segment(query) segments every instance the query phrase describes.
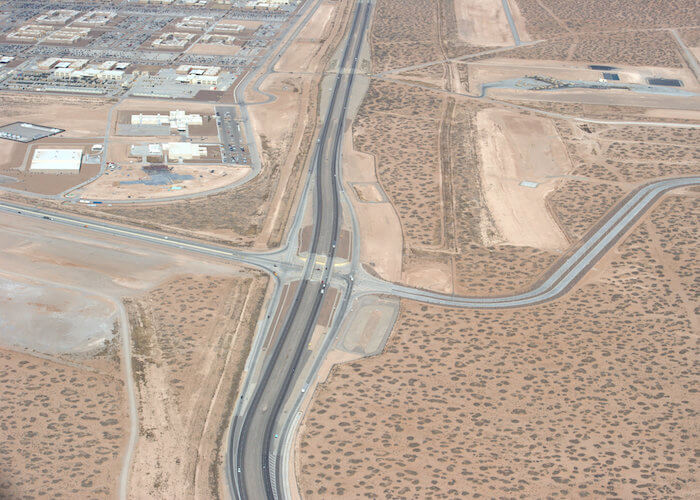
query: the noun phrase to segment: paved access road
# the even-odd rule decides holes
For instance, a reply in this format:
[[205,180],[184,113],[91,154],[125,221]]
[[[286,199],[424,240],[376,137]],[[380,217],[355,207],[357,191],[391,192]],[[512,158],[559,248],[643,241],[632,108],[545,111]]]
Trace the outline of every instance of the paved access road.
[[[451,307],[486,308],[507,308],[528,306],[554,299],[567,292],[586,272],[596,262],[600,259],[653,204],[658,198],[668,191],[689,186],[700,186],[700,176],[661,180],[639,188],[631,194],[566,258],[561,260],[546,280],[527,292],[510,296],[482,298],[476,297],[460,297],[411,288],[374,278],[358,270],[350,270],[356,275],[354,290],[350,290],[347,295],[354,297],[372,294],[388,294],[419,301]],[[230,260],[258,267],[278,277],[278,282],[286,282],[303,277],[311,293],[305,293],[297,302],[296,311],[309,311],[315,308],[315,298],[321,287],[317,276],[313,276],[308,267],[290,263],[287,250],[263,253],[242,252],[219,246],[116,225],[0,201],[0,211],[16,213],[26,216],[46,219],[47,223],[64,224],[115,236],[130,238],[166,246],[171,248]],[[252,498],[265,498],[267,494],[263,475],[252,474],[258,485],[263,482],[264,494],[243,494],[239,497]],[[281,369],[276,364],[270,376],[273,381],[280,381]],[[271,406],[258,406],[264,420],[270,414]],[[286,422],[278,422],[272,429],[274,439],[274,430],[288,426],[291,414]],[[279,349],[285,353],[280,357],[288,363],[293,350]],[[269,471],[269,461],[264,464],[261,459],[257,472]],[[265,426],[259,426],[265,435],[269,427]],[[238,456],[235,452],[228,455],[234,459]],[[280,464],[273,462],[276,471]],[[261,445],[257,451],[264,451]],[[243,447],[244,454],[248,449]],[[295,317],[302,318],[299,313]]]
[[401,285],[387,283],[367,275],[364,280],[376,282],[369,289],[372,294],[381,291],[385,293],[423,302],[453,307],[474,308],[508,308],[528,306],[552,300],[566,293],[626,232],[647,210],[658,198],[668,191],[687,186],[700,185],[700,177],[689,177],[657,181],[641,187],[629,195],[608,218],[601,223],[574,251],[559,261],[548,277],[529,291],[511,296],[481,298],[477,297],[462,297],[421,290]]
[[315,176],[313,236],[308,259],[293,301],[273,346],[262,361],[264,369],[257,379],[257,386],[249,402],[234,422],[230,436],[229,460],[230,486],[234,498],[278,498],[280,487],[277,472],[280,468],[280,433],[286,422],[283,411],[297,376],[301,372],[302,358],[317,321],[327,284],[331,278],[332,265],[339,233],[340,219],[339,185],[337,177],[339,156],[346,110],[359,53],[372,6],[360,0],[356,5],[342,57],[339,71],[336,75],[327,113],[322,125],[311,173]]
[[[343,289],[343,296],[337,310],[338,319],[342,319],[348,303],[356,297],[372,294],[387,294],[450,307],[488,308],[523,307],[554,299],[568,291],[602,255],[610,249],[659,196],[672,189],[700,184],[700,177],[661,180],[640,188],[630,195],[576,248],[558,263],[548,277],[528,292],[506,297],[460,297],[416,289],[384,281],[370,276],[359,267],[359,236],[354,215],[350,212],[354,228],[352,263],[338,267],[331,275],[341,216],[339,198],[341,173],[339,162],[345,114],[361,45],[371,11],[371,1],[359,0],[350,22],[350,31],[342,51],[341,69],[335,78],[329,106],[314,153],[308,186],[314,202],[314,230],[309,258],[303,261],[297,257],[296,241],[306,202],[306,191],[286,244],[278,250],[267,252],[246,252],[154,232],[2,202],[0,209],[44,219],[50,224],[62,224],[166,246],[179,251],[195,252],[262,268],[275,277],[276,288],[268,310],[273,311],[279,306],[281,285],[297,281],[299,285],[281,329],[267,350],[261,348],[271,329],[270,316],[262,320],[248,359],[244,388],[231,425],[225,469],[233,498],[277,498],[285,496],[283,471],[288,452],[282,441],[289,443],[298,414],[294,411],[303,394],[291,393],[304,363],[309,361],[307,346],[309,334],[316,323],[326,284]],[[311,361],[318,366],[325,352],[322,348]],[[325,337],[332,339],[336,333],[332,327]]]

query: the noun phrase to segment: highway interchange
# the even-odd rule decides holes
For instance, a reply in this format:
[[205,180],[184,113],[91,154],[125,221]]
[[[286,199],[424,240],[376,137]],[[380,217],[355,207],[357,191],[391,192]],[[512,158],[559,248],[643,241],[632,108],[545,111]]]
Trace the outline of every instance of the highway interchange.
[[[373,3],[365,0],[359,0],[352,15],[348,34],[343,44],[339,69],[334,75],[333,87],[312,158],[306,189],[285,244],[277,250],[266,252],[247,252],[158,233],[0,201],[0,210],[120,237],[131,238],[180,250],[228,260],[263,269],[273,277],[275,289],[260,322],[246,366],[246,379],[230,425],[225,470],[231,496],[238,499],[289,498],[288,460],[291,440],[299,417],[298,410],[306,394],[298,389],[313,379],[324,356],[330,347],[349,304],[358,297],[369,295],[390,295],[444,306],[470,308],[506,308],[530,306],[555,299],[570,290],[600,258],[622,238],[634,223],[666,192],[683,187],[700,185],[700,177],[665,179],[642,186],[630,194],[573,249],[558,261],[546,276],[529,291],[511,296],[481,298],[448,295],[387,282],[366,273],[359,264],[359,237],[356,220],[342,187],[341,140],[349,120],[346,113]],[[328,287],[341,290],[341,298],[325,344],[312,354],[306,347],[317,320]],[[272,332],[272,317],[281,304],[281,292],[284,286],[294,282],[299,284],[273,343],[265,351],[262,344]],[[307,203],[313,203],[313,233],[307,257],[301,259],[297,241]],[[351,260],[337,259],[335,255],[343,214],[353,226]],[[310,378],[299,382],[302,371]]]

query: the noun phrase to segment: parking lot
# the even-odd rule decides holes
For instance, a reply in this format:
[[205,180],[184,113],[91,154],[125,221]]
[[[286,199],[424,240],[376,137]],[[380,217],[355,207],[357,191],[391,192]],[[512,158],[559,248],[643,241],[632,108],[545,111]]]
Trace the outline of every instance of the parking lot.
[[222,163],[239,164],[247,165],[249,162],[249,154],[247,146],[242,138],[240,123],[238,119],[236,108],[232,106],[216,106],[216,117],[221,145]]

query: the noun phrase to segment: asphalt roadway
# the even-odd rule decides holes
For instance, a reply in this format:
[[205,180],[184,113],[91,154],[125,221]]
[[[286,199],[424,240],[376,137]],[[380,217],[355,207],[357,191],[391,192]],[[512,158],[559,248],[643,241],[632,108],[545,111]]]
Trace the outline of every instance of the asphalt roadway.
[[[323,298],[322,292],[328,284],[344,289],[342,302],[335,323],[339,323],[346,305],[359,295],[386,294],[451,307],[478,308],[507,308],[528,306],[555,299],[565,293],[610,249],[659,197],[670,190],[700,184],[700,177],[667,179],[651,183],[634,191],[574,249],[557,263],[548,276],[527,292],[511,296],[482,298],[446,295],[387,282],[368,275],[357,264],[355,255],[351,266],[338,268],[331,274],[341,215],[339,198],[340,156],[341,139],[346,120],[345,114],[359,52],[371,10],[371,2],[360,0],[356,6],[348,38],[344,47],[340,71],[336,76],[328,110],[313,157],[310,186],[314,196],[314,231],[309,258],[302,262],[296,255],[296,248],[288,242],[280,250],[258,253],[246,252],[154,232],[4,202],[0,202],[0,210],[45,219],[50,223],[67,225],[167,246],[178,251],[194,252],[258,267],[273,275],[277,286],[269,311],[279,306],[280,284],[300,281],[295,297],[274,344],[264,353],[261,340],[267,333],[271,322],[263,320],[248,361],[246,388],[232,421],[225,468],[231,495],[235,498],[277,498],[285,496],[282,472],[286,456],[282,442],[290,433],[298,414],[291,410],[304,395],[292,392],[302,367],[308,338],[316,323]],[[290,241],[296,239],[299,216],[290,234]],[[313,361],[317,366],[323,357],[323,349]],[[353,245],[357,247],[358,232],[354,230]],[[331,340],[335,334],[332,330],[327,336]]]
[[280,488],[277,471],[280,467],[279,436],[285,421],[279,417],[301,368],[301,360],[317,321],[331,272],[340,225],[339,184],[337,180],[338,162],[347,105],[359,54],[371,8],[369,3],[359,1],[356,5],[348,37],[344,48],[339,71],[336,75],[327,113],[322,126],[311,172],[315,177],[313,238],[301,281],[278,337],[264,361],[264,371],[258,378],[258,384],[248,405],[234,423],[230,435],[229,457],[230,485],[232,496],[239,499],[278,498]]
[[[634,191],[568,256],[560,261],[546,279],[527,292],[511,296],[483,298],[447,295],[408,287],[384,281],[370,276],[360,270],[355,273],[354,289],[346,292],[347,298],[373,294],[389,294],[409,299],[451,307],[476,308],[508,308],[529,306],[552,300],[565,293],[599,260],[654,203],[663,194],[674,189],[700,185],[700,177],[688,177],[662,180],[648,184]],[[276,276],[278,282],[290,281],[303,272],[308,290],[298,302],[297,311],[313,311],[312,315],[306,315],[307,319],[317,314],[316,305],[321,286],[319,281],[309,274],[309,267],[291,263],[279,252],[255,253],[238,251],[219,246],[121,226],[70,215],[66,215],[7,202],[0,202],[0,211],[15,213],[30,217],[47,219],[47,223],[60,224],[161,245],[176,249],[234,261],[261,268]],[[259,488],[262,481],[263,494],[246,494],[244,489],[240,498],[265,498],[272,483],[265,487],[262,471],[269,471],[270,462],[259,460],[256,469],[255,454],[245,447],[243,451],[253,454],[253,467],[260,475],[251,474]],[[260,400],[266,402],[258,407],[266,424],[258,427],[265,435],[269,430],[271,409],[276,399]],[[292,342],[294,335],[290,335],[281,359],[289,364],[294,346]],[[273,379],[279,381],[279,367],[275,366],[272,375]],[[256,439],[258,453],[270,448],[261,446],[262,442]],[[279,455],[275,454],[273,472],[279,468]],[[296,325],[300,324],[301,314],[297,314]],[[237,453],[228,453],[231,458],[236,459]],[[282,423],[277,421],[277,428],[282,428]],[[253,436],[251,427],[248,431],[248,436]],[[274,363],[267,362],[267,366],[272,367]],[[289,413],[289,419],[293,418],[295,414]],[[346,276],[341,276],[347,283]]]

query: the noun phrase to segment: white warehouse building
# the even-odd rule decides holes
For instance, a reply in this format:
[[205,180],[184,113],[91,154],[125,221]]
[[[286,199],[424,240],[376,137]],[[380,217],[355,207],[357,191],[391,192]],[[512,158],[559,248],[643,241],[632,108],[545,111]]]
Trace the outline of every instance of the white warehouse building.
[[196,125],[203,125],[202,116],[197,114],[188,114],[182,110],[175,110],[166,115],[157,114],[155,115],[133,114],[131,117],[131,125],[169,125],[171,129],[175,129],[179,131],[187,131],[189,126]]
[[33,155],[30,168],[30,172],[48,172],[57,173],[61,172],[74,173],[79,173],[82,160],[82,149],[36,149]]

